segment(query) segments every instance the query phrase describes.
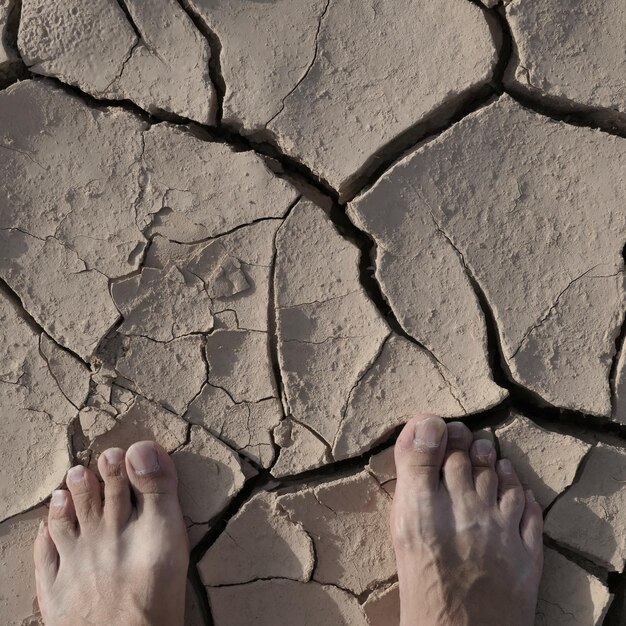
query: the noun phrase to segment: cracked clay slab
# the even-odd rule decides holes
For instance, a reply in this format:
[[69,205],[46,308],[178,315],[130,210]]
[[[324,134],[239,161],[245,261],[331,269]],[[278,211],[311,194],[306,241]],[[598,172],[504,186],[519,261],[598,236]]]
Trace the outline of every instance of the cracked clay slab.
[[131,202],[137,196],[142,123],[125,111],[92,109],[74,97],[44,81],[23,81],[0,93],[0,121],[3,131],[0,149],[3,155],[0,167],[6,190],[0,197],[0,275],[18,295],[29,312],[54,340],[87,360],[102,337],[119,317],[109,295],[108,279],[133,271],[137,266],[136,252],[144,247],[144,239],[135,222]]
[[88,107],[82,100],[47,81],[28,80],[15,84],[0,93],[0,124],[2,128],[2,176],[7,188],[0,198],[0,229],[17,229],[32,237],[43,240],[53,238],[73,252],[91,270],[96,270],[113,279],[138,269],[138,251],[142,250],[145,240],[136,223],[132,205],[139,192],[139,178],[142,149],[141,135],[146,125],[139,118],[119,108],[103,109]]
[[[173,241],[191,243],[224,234],[238,227],[263,218],[282,218],[298,197],[298,191],[285,181],[275,176],[268,168],[264,160],[251,151],[235,152],[230,146],[217,142],[203,141],[180,128],[167,124],[157,124],[144,134],[145,145],[143,159],[144,192],[137,202],[137,222],[149,235],[160,234]],[[176,153],[176,160],[170,157]]]
[[596,578],[554,550],[546,548],[544,552],[544,571],[540,587],[536,615],[535,626],[598,626],[602,623],[611,603],[612,597],[607,588]]
[[236,453],[200,426],[191,426],[190,442],[172,454],[179,478],[179,497],[184,516],[190,521],[197,524],[209,522],[225,508],[232,499],[242,488],[246,480],[241,462]]
[[400,626],[400,608],[399,585],[397,582],[385,588],[375,590],[362,605],[368,620],[368,626]]
[[[506,95],[494,103],[471,114],[397,163],[350,210],[361,227],[371,232],[380,250],[379,275],[402,324],[448,366],[446,351],[460,351],[464,362],[484,344],[484,323],[477,323],[476,301],[459,319],[459,337],[447,327],[421,334],[440,305],[432,303],[443,299],[450,314],[453,302],[472,302],[462,275],[435,250],[446,242],[458,256],[474,291],[481,292],[494,315],[506,364],[515,380],[555,405],[607,417],[611,412],[609,374],[625,306],[622,251],[626,219],[622,201],[626,193],[626,140],[602,132],[563,124],[527,110]],[[427,266],[417,273],[432,277],[423,285],[398,279],[398,258],[409,260],[417,253],[416,259]],[[423,241],[435,251],[420,256]],[[447,294],[433,300],[432,290]]]
[[[178,241],[197,241],[216,236],[258,219],[282,217],[297,198],[298,191],[271,173],[262,159],[250,152],[237,153],[223,144],[200,140],[182,129],[161,123],[146,130],[146,123],[122,109],[98,109],[87,106],[77,98],[45,81],[23,81],[0,93],[0,120],[5,128],[1,145],[3,178],[7,181],[5,194],[0,197],[0,226],[5,254],[0,259],[0,275],[22,299],[27,309],[55,340],[87,360],[119,315],[108,293],[108,279],[114,280],[137,270],[146,242],[142,229],[151,235],[160,233]],[[258,267],[242,267],[250,286],[267,284],[269,262],[259,260]],[[249,308],[241,313],[252,329],[259,327],[258,309]],[[251,242],[248,261],[255,265],[262,255]],[[237,298],[225,298],[222,303],[226,309]],[[234,233],[225,248],[238,243]],[[80,296],[87,288],[92,295],[88,300]],[[263,245],[272,238],[263,233]],[[231,270],[224,275],[229,280],[234,276]],[[170,157],[173,151],[179,156],[174,162]]]
[[209,589],[209,601],[215,626],[248,626],[252,624],[260,626],[274,626],[278,624],[317,624],[361,626],[367,626],[366,618],[362,608],[354,596],[333,586],[277,579],[268,581],[258,581],[241,585],[234,585]]
[[268,398],[253,402],[235,402],[225,390],[206,383],[199,395],[192,401],[184,417],[190,423],[202,426],[212,434],[243,455],[262,467],[267,468],[271,466],[275,457],[274,441],[271,433],[279,426],[283,415],[282,405],[278,398]]
[[506,3],[506,19],[510,26],[514,43],[512,60],[504,80],[514,89],[521,89],[534,95],[540,95],[561,106],[598,111],[600,119],[626,127],[626,78],[623,71],[624,57],[623,45],[626,8],[622,0],[606,0],[602,2],[571,3],[566,0],[544,0],[537,2],[516,0]]
[[451,0],[436,3],[402,0],[391,3],[357,0],[306,0],[250,3],[240,0],[224,3],[213,0],[188,0],[191,5],[215,33],[222,45],[220,64],[225,83],[224,122],[245,132],[251,131],[263,136],[269,133],[287,154],[299,160],[343,195],[352,193],[362,175],[378,163],[388,144],[417,125],[445,120],[460,102],[472,96],[491,79],[497,54],[486,18],[478,7]]
[[282,223],[281,218],[262,218],[248,225],[239,226],[227,234],[216,236],[202,243],[194,244],[173,243],[160,235],[155,235],[146,253],[145,266],[161,270],[163,276],[174,267],[192,284],[194,278],[200,280],[209,299],[209,308],[216,317],[221,313],[235,315],[235,325],[225,325],[232,330],[267,331],[270,287],[273,272],[274,242],[276,232]]
[[626,557],[626,521],[623,514],[626,509],[626,491],[623,486],[626,481],[626,454],[624,450],[603,444],[598,444],[590,451],[579,478],[562,497],[557,500],[547,515],[545,526],[546,534],[563,546],[580,553],[602,567],[614,571],[622,571]]
[[136,0],[94,0],[88,3],[71,0],[60,3],[50,0],[23,0],[18,44],[21,55],[31,72],[57,78],[99,99],[130,100],[152,114],[172,114],[206,124],[214,124],[217,105],[215,92],[209,76],[210,47],[208,42],[176,0],[154,0],[147,2]]
[[[124,281],[120,292],[117,282],[112,287],[113,296],[125,319],[118,331],[168,340],[180,330],[206,333],[216,326],[206,340],[206,355],[208,367],[208,382],[190,404],[184,419],[207,428],[214,435],[262,467],[270,467],[275,455],[272,433],[283,417],[282,406],[277,393],[268,343],[268,315],[275,232],[283,221],[269,217],[199,244],[182,244],[169,241],[159,234],[155,236],[146,254],[145,267],[140,278],[136,276]],[[144,274],[150,272],[148,288],[142,288]],[[167,278],[172,274],[176,277],[174,283]]]
[[[489,362],[485,321],[477,298],[458,254],[437,226],[427,206],[421,206],[422,210],[414,210],[414,206],[422,200],[419,188],[414,185],[409,172],[398,171],[392,176],[384,177],[369,191],[349,205],[348,214],[358,227],[368,233],[376,244],[375,260],[376,276],[383,292],[404,330],[428,349],[440,363],[450,381],[458,388],[459,401],[468,413],[484,411],[500,403],[507,393],[494,382]],[[409,191],[410,197],[408,202],[404,199]]]
[[124,320],[117,331],[122,334],[145,337],[157,341],[166,342],[193,333],[209,333],[213,327],[213,317],[211,311],[211,301],[201,280],[190,273],[184,274],[176,267],[172,266],[165,270],[143,267],[140,274],[112,283],[111,288],[111,296]]
[[51,374],[65,398],[75,407],[79,410],[85,403],[89,392],[90,370],[85,364],[60,346],[42,332],[39,345],[40,353],[46,362]]
[[[118,314],[108,292],[108,278],[95,270],[89,270],[77,255],[53,237],[43,240],[16,230],[0,230],[0,276],[20,297],[25,308],[53,338],[85,360],[89,360],[102,338],[118,318]],[[85,293],[90,293],[92,297],[86,298]]]
[[228,523],[227,527],[199,562],[198,567],[203,584],[208,587],[248,583],[260,579],[280,578],[305,582],[310,580],[314,565],[314,550],[312,541],[304,528],[290,520],[285,511],[277,506],[276,495],[263,492],[251,498]]
[[206,338],[206,355],[208,366],[208,383],[225,390],[235,403],[253,403],[267,398],[278,397],[271,362],[268,333],[262,332],[227,330],[216,330]]
[[16,305],[0,292],[0,409],[3,418],[0,422],[0,439],[11,443],[3,449],[3,460],[0,472],[0,521],[34,506],[43,500],[61,483],[70,464],[68,433],[68,426],[77,413],[77,409],[62,392],[39,350],[40,334],[32,329]]
[[532,489],[537,501],[544,509],[574,481],[579,465],[591,447],[577,438],[546,430],[536,425],[529,419],[519,414],[513,414],[508,422],[497,428],[495,432],[499,446],[501,456],[510,459],[516,470],[524,487]]
[[367,471],[358,474],[279,496],[278,506],[286,511],[292,521],[301,525],[314,542],[316,559],[312,577],[316,582],[334,585],[357,595],[392,577],[397,572],[392,547],[388,537],[388,521],[391,498]]
[[391,545],[388,539],[388,518],[391,498],[367,471],[315,485],[304,485],[297,489],[285,488],[277,492],[256,494],[233,518],[199,564],[202,579],[211,597],[217,588],[268,579],[273,583],[279,579],[325,584],[342,589],[355,596],[379,586],[395,575],[395,562]]
[[37,608],[33,558],[33,542],[37,534],[40,521],[47,516],[47,507],[39,507],[28,512],[10,519],[0,524],[0,622],[5,626],[40,626],[44,623],[40,619]]
[[288,417],[281,421],[273,431],[273,438],[280,450],[278,458],[271,469],[272,476],[278,478],[292,475],[323,466],[332,462],[332,458],[328,446],[315,432]]
[[[322,209],[307,201],[299,201],[278,231],[276,245],[275,290],[279,360],[288,407],[295,421],[309,428],[327,443],[335,459],[347,458],[361,453],[419,410],[450,416],[463,415],[464,411],[455,398],[454,386],[447,381],[437,362],[421,347],[393,333],[359,282],[359,250],[340,235]],[[279,464],[285,455],[297,454],[295,447],[291,446],[280,453]]]
[[123,348],[117,360],[116,369],[125,382],[124,386],[150,399],[160,403],[167,409],[182,416],[190,403],[201,390],[206,380],[206,368],[202,353],[204,346],[204,339],[199,336],[187,336],[164,343],[141,337],[125,337]]

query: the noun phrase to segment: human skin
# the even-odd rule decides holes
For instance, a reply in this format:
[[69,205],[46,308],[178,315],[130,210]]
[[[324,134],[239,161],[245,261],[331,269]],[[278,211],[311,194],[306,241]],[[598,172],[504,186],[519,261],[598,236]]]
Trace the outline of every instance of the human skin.
[[529,491],[524,492],[510,461],[502,459],[496,462],[496,452],[490,440],[473,440],[471,431],[461,422],[446,424],[443,419],[433,416],[415,417],[405,426],[395,445],[397,481],[391,515],[391,531],[398,569],[402,626],[499,626],[505,614],[509,626],[533,626],[543,557],[542,536],[543,524],[541,508]]

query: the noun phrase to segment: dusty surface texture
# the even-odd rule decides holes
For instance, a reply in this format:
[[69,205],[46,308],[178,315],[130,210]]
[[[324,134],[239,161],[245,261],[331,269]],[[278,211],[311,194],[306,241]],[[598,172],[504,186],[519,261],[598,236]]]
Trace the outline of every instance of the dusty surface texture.
[[[468,293],[468,277],[494,316],[504,359],[511,378],[553,405],[605,417],[611,414],[610,372],[625,309],[623,248],[626,216],[621,199],[626,192],[626,141],[597,131],[565,125],[530,111],[506,96],[470,115],[399,162],[350,207],[349,214],[375,238],[381,286],[404,327],[444,363],[452,357],[450,368],[460,362],[462,375],[484,348],[483,317],[477,317],[476,298]],[[454,325],[439,324],[438,317],[442,311],[456,320]],[[455,264],[442,264],[445,253],[454,255]],[[477,379],[478,390],[489,383]],[[446,355],[449,344],[457,354]]]
[[626,128],[626,78],[622,70],[625,57],[622,43],[626,21],[626,8],[620,0],[610,0],[600,3],[582,3],[573,5],[565,0],[548,0],[544,2],[527,2],[523,0],[506,1],[506,16],[511,28],[514,42],[513,58],[508,71],[510,85],[544,97],[569,108],[586,108],[598,111],[601,116]]
[[209,76],[210,47],[208,43],[176,0],[160,0],[147,3],[135,0],[119,3],[115,0],[97,0],[88,4],[70,1],[59,4],[45,0],[25,0],[22,4],[18,43],[23,60],[33,73],[51,76],[78,87],[96,98],[132,101],[150,113],[167,113],[209,124],[214,121],[216,105],[214,89]]
[[626,624],[626,313],[624,251],[626,240],[626,122],[623,42],[626,38],[626,10],[618,0],[596,3],[442,0],[373,1],[109,0],[55,2],[51,0],[0,0],[0,624],[37,625],[29,547],[50,492],[63,483],[66,468],[77,462],[93,467],[104,449],[154,438],[171,454],[179,471],[181,500],[192,547],[187,623],[191,626],[269,624],[398,626],[399,611],[396,569],[386,528],[395,486],[393,443],[399,429],[413,414],[428,412],[463,421],[511,459],[546,511],[546,563],[537,612],[537,626]]
[[514,415],[511,420],[495,430],[501,455],[512,460],[520,478],[526,487],[532,489],[538,502],[545,508],[574,481],[578,469],[582,460],[589,451],[591,446],[574,437],[548,431],[535,425],[532,421],[521,415]]
[[[189,0],[190,5],[222,42],[221,69],[226,88],[224,100],[224,122],[245,132],[271,136],[284,150],[345,195],[353,194],[361,176],[375,167],[376,156],[387,149],[402,134],[419,124],[435,124],[448,117],[455,106],[489,82],[496,62],[496,49],[487,23],[477,6],[452,0],[433,4],[404,0],[392,4],[352,0],[282,1],[252,4],[238,0],[228,4],[212,0]],[[451,15],[452,19],[440,20],[441,12]]]
[[[626,491],[623,487],[626,476],[626,452],[607,445],[598,445],[590,453],[580,478],[554,506],[550,511],[546,520],[546,533],[564,544],[577,550],[609,569],[622,571],[626,557],[626,520],[622,514],[625,505]],[[582,534],[577,530],[582,526],[589,531]]]
[[543,578],[540,590],[540,597],[537,608],[536,626],[595,625],[602,623],[611,602],[611,597],[605,586],[596,578],[552,549],[546,549],[544,559],[544,568],[547,575]]
[[33,626],[41,624],[37,616],[37,608],[35,583],[32,572],[32,544],[40,523],[47,513],[47,509],[43,507],[38,507],[28,512],[17,516],[0,524],[0,613],[6,626]]

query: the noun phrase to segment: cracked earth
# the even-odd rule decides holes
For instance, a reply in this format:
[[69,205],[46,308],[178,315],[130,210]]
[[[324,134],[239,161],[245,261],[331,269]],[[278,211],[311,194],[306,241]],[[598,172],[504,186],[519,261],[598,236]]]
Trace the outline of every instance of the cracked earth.
[[535,623],[542,626],[621,625],[626,619],[626,381],[625,315],[626,159],[625,5],[620,2],[420,0],[231,0],[92,0],[0,0],[0,363],[0,621],[10,626],[38,625],[30,550],[48,498],[74,462],[92,466],[105,448],[154,438],[170,452],[180,475],[180,495],[192,547],[186,620],[189,625],[287,624],[395,626],[399,618],[397,578],[386,522],[395,482],[392,447],[400,425],[422,411],[462,420],[481,437],[492,437],[545,509],[546,562]]

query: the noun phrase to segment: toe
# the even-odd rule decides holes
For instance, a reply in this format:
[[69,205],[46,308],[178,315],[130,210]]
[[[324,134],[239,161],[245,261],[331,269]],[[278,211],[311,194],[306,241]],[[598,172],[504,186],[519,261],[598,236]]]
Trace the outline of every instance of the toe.
[[511,463],[508,459],[501,459],[496,464],[496,470],[498,477],[498,497],[500,510],[505,519],[515,526],[519,525],[525,505],[525,499],[524,492],[518,477]]
[[138,515],[149,514],[182,516],[177,494],[177,476],[173,461],[160,445],[154,442],[144,441],[133,444],[126,453],[126,471],[136,498]]
[[71,548],[78,536],[77,519],[71,494],[65,490],[55,490],[52,495],[48,515],[48,525],[49,533],[58,551],[62,555],[64,551]]
[[441,477],[441,469],[445,453],[447,437],[446,424],[442,418],[434,416],[419,416],[410,420],[405,426],[397,440],[394,451],[397,476],[396,492],[406,490],[407,494],[417,494],[425,492],[436,492],[439,488]]
[[443,466],[443,477],[444,483],[452,496],[474,490],[474,486],[472,474],[472,467],[469,456],[469,451],[473,438],[470,430],[463,424],[459,422],[454,422],[447,425],[448,433],[446,457]]
[[472,433],[466,425],[461,422],[449,422],[447,425],[448,434],[447,447],[448,454],[454,450],[459,450],[467,452],[469,449],[473,440],[473,436]]
[[56,547],[48,529],[47,523],[43,520],[40,524],[37,536],[34,545],[34,555],[35,573],[37,589],[37,594],[41,605],[43,599],[51,588],[58,572],[59,556]]
[[447,437],[447,428],[443,419],[435,416],[419,416],[412,419],[405,425],[396,442],[394,452],[397,477],[390,520],[392,537],[399,562],[403,562],[404,557],[419,538],[425,527],[431,526],[435,500],[441,492],[441,469],[445,453]]
[[111,448],[104,451],[98,459],[98,469],[104,483],[104,496],[103,517],[108,527],[118,530],[124,527],[130,518],[132,510],[130,485],[125,464],[125,451],[120,448]]
[[525,505],[520,524],[520,533],[523,541],[529,551],[537,561],[541,563],[543,551],[543,519],[541,506],[537,503],[531,490],[525,491]]
[[100,483],[95,475],[91,470],[79,465],[71,468],[68,472],[66,482],[68,488],[71,494],[77,518],[81,532],[88,532],[99,524],[102,512],[102,499]]
[[493,505],[497,502],[498,488],[498,478],[495,471],[496,453],[493,443],[486,439],[478,439],[471,444],[470,451],[470,458],[472,465],[473,478],[475,490],[479,496],[486,504]]

